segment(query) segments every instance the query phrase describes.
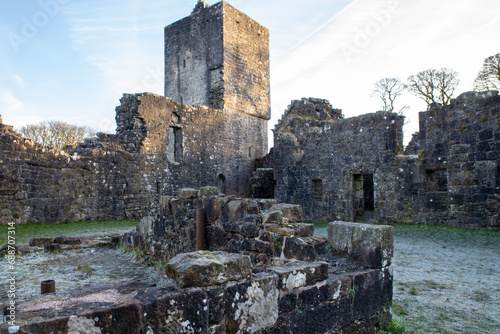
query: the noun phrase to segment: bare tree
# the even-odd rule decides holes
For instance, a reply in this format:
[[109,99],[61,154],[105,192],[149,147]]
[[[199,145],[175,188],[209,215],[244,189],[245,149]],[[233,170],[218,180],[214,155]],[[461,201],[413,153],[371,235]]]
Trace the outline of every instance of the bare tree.
[[24,137],[48,147],[61,149],[68,145],[75,146],[78,142],[82,142],[86,138],[95,136],[96,132],[91,128],[87,126],[78,126],[58,121],[46,121],[35,124],[22,126],[19,131]]
[[453,94],[460,81],[458,73],[450,69],[444,68],[440,69],[430,69],[422,71],[415,75],[410,76],[408,79],[408,87],[410,91],[417,96],[425,100],[429,108],[434,103],[438,103],[442,105],[448,105]]
[[484,59],[483,65],[477,77],[474,82],[474,90],[481,91],[500,90],[500,53],[497,54]]
[[[381,100],[382,104],[383,111],[391,112],[395,112],[395,101],[398,97],[402,95],[407,88],[405,84],[401,82],[401,80],[397,78],[384,78],[375,83],[374,88],[370,96]],[[404,105],[397,113],[403,115],[404,111],[409,107]]]

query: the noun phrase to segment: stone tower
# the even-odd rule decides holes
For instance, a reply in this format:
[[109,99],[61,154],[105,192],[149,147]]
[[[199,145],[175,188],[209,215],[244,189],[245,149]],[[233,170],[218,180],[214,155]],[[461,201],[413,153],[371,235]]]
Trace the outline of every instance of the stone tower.
[[172,98],[176,102],[188,105],[204,105],[216,109],[228,110],[245,113],[266,120],[270,120],[269,33],[267,29],[223,1],[211,6],[200,0],[194,9],[191,15],[170,25],[165,28],[165,96]]

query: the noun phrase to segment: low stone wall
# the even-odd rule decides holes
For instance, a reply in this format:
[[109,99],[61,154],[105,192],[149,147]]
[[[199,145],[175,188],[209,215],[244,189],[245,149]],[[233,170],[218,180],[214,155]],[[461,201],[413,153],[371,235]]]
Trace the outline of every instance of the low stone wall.
[[[181,189],[175,198],[162,198],[161,216],[143,219],[136,232],[126,234],[122,238],[124,243],[142,250],[168,263],[164,272],[177,283],[168,288],[126,283],[110,286],[97,286],[34,298],[17,303],[16,324],[20,327],[17,333],[221,333],[264,333],[375,333],[391,320],[393,274],[391,265],[393,229],[389,227],[337,222],[329,224],[329,240],[313,237],[314,225],[302,224],[302,208],[296,205],[278,204],[272,200],[257,200],[215,195],[215,189],[207,187],[199,189]],[[196,218],[205,220],[204,237],[206,250],[195,251],[196,241]],[[0,333],[8,333],[8,324],[4,323],[0,328]]]
[[[392,291],[392,274],[389,268],[329,276],[325,263],[315,265],[322,270],[313,277],[311,270],[314,266],[276,267],[269,272],[255,274],[250,278],[203,288],[192,288],[177,290],[132,284],[96,286],[63,293],[45,295],[19,303],[16,324],[20,327],[17,333],[24,334],[55,333],[108,333],[112,334],[139,333],[257,333],[265,334],[276,333],[373,333],[391,319],[390,310]],[[8,323],[0,325],[0,333],[9,333]]]

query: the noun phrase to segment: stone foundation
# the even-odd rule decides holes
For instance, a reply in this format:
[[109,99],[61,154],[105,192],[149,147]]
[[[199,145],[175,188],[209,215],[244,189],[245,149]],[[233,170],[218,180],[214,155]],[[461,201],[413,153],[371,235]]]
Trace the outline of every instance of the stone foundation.
[[[122,237],[123,242],[169,263],[165,267],[165,273],[176,280],[176,286],[164,288],[127,283],[114,286],[97,286],[36,297],[17,304],[16,324],[20,326],[18,333],[73,333],[77,327],[83,333],[258,333],[375,333],[391,320],[393,274],[391,265],[393,228],[339,222],[331,223],[329,230],[329,240],[313,237],[313,225],[302,223],[302,208],[296,205],[278,204],[272,200],[257,200],[215,195],[212,187],[198,189],[181,189],[176,197],[164,199],[161,215],[143,220],[137,230]],[[196,219],[201,209],[205,223],[206,250],[195,251]],[[34,245],[52,244],[55,240],[33,240]],[[0,333],[8,333],[8,324],[4,323],[0,328]],[[355,237],[360,235],[359,228],[363,231],[362,243]],[[342,230],[345,237],[339,238],[335,230]],[[72,243],[62,237],[60,242]],[[372,257],[381,252],[382,258]]]

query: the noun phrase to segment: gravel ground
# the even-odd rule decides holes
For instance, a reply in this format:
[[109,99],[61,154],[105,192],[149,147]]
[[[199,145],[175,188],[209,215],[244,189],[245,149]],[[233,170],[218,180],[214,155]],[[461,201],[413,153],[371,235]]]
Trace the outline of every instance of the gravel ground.
[[[102,284],[123,281],[131,281],[167,286],[173,284],[172,280],[168,279],[155,268],[147,265],[141,260],[120,248],[98,248],[94,249],[83,249],[67,251],[60,253],[37,253],[27,254],[17,257],[16,267],[17,271],[16,280],[16,297],[21,299],[40,294],[40,281],[52,279],[56,281],[56,291],[62,291],[72,288],[95,284]],[[1,258],[0,263],[0,277],[6,277],[8,268],[6,258]],[[7,302],[6,284],[1,284],[0,289],[0,304]],[[8,283],[3,278],[2,282]]]
[[[500,231],[472,231],[455,228],[415,225],[415,226],[395,226],[395,254],[393,259],[394,273],[393,317],[406,325],[407,333],[452,333],[489,334],[500,333]],[[315,235],[327,237],[326,227],[318,227]]]

